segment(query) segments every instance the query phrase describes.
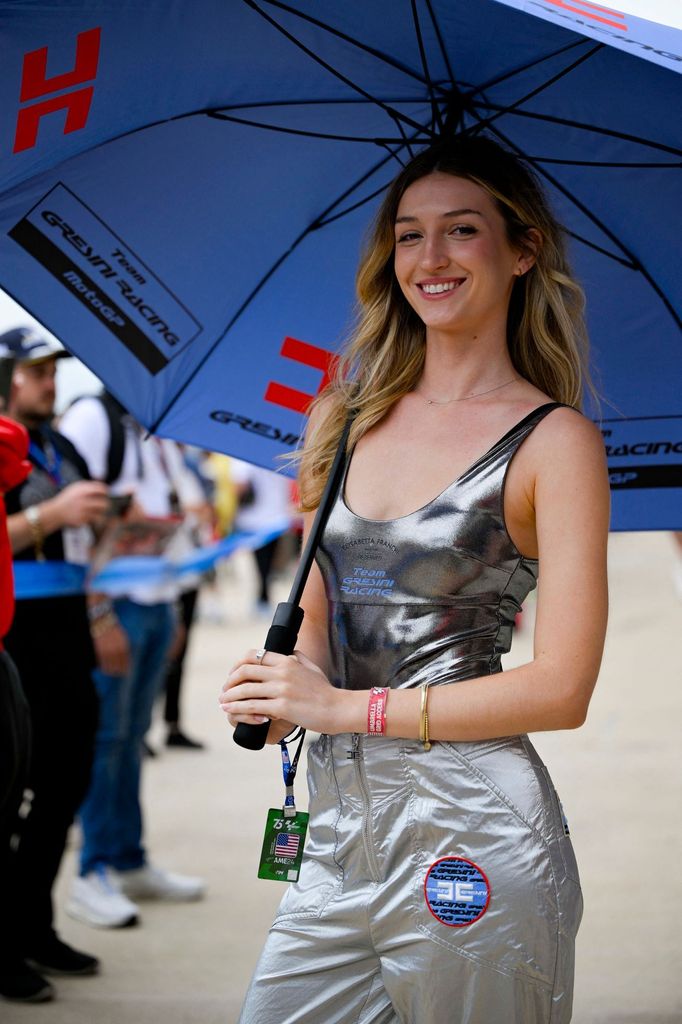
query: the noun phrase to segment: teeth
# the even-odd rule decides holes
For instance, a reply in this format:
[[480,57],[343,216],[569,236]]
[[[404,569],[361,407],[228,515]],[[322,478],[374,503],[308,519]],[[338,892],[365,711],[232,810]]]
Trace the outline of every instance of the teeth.
[[460,282],[450,282],[435,284],[425,284],[420,287],[428,294],[438,294],[447,291],[452,291],[458,286]]

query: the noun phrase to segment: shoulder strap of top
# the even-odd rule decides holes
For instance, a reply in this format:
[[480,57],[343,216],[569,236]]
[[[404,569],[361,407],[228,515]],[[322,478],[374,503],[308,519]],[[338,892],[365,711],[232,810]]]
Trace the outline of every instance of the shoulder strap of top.
[[524,434],[525,428],[530,427],[531,429],[535,426],[550,412],[556,408],[567,407],[565,403],[555,402],[552,402],[541,405],[529,413],[520,421],[512,427],[497,443],[495,447],[501,446],[516,436]]
[[529,413],[513,426],[478,460],[473,464],[464,476],[468,477],[485,466],[489,469],[492,463],[497,463],[506,476],[506,468],[521,444],[537,425],[545,416],[556,408],[567,407],[564,403],[551,402],[541,405]]

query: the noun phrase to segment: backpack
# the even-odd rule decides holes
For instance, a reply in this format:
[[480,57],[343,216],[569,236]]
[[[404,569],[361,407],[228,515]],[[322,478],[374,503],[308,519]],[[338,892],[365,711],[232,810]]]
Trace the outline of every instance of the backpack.
[[[100,402],[105,412],[109,426],[110,438],[107,460],[107,469],[103,482],[110,485],[117,480],[121,473],[125,449],[125,429],[122,418],[128,414],[125,408],[106,390],[102,390],[99,394],[78,396],[69,403],[69,408],[85,398],[93,398]],[[85,478],[89,479],[89,473]]]
[[123,423],[123,418],[127,413],[124,407],[111,395],[106,390],[96,396],[102,405],[107,416],[110,430],[110,441],[107,462],[107,470],[104,482],[110,485],[117,480],[121,473],[125,448],[125,431]]

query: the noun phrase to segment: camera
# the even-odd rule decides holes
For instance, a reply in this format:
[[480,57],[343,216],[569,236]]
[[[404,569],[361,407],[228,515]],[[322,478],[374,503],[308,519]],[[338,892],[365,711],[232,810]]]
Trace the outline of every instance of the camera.
[[124,516],[131,506],[133,495],[129,493],[127,494],[113,495],[109,495],[109,515],[113,517],[120,517]]

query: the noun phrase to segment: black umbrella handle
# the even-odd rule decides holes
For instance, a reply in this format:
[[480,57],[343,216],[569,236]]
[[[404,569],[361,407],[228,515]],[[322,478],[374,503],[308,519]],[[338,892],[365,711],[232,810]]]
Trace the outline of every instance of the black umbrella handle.
[[[342,481],[346,462],[346,448],[354,414],[351,414],[346,422],[304,552],[289,595],[289,600],[278,605],[264,645],[265,650],[288,655],[294,652],[304,614],[300,606],[300,601],[324,527]],[[239,723],[233,734],[234,741],[246,749],[259,750],[265,745],[270,723],[256,726]]]
[[[264,645],[265,650],[286,655],[290,655],[294,652],[304,614],[303,610],[299,605],[288,602],[283,602],[278,605]],[[235,742],[246,749],[257,750],[261,749],[265,744],[270,725],[269,721],[261,725],[251,725],[239,722],[234,731],[233,737]]]

